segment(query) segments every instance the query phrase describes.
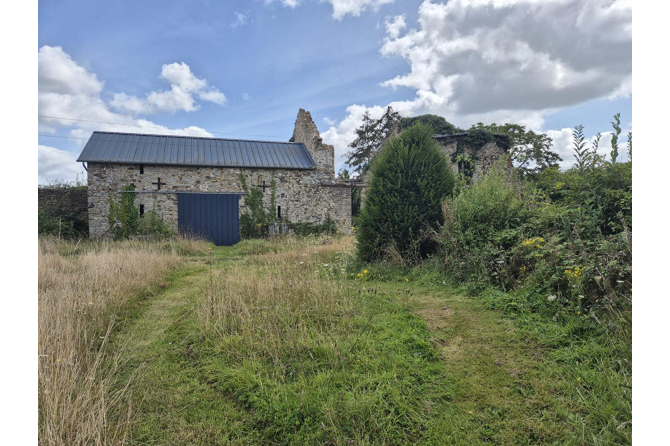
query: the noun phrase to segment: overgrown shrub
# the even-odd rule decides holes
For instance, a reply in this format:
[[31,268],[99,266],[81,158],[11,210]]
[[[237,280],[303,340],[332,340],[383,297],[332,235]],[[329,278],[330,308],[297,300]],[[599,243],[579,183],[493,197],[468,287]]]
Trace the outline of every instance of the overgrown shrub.
[[298,223],[290,223],[289,226],[292,231],[297,235],[303,236],[318,235],[335,235],[337,232],[337,223],[328,215],[322,224],[317,224],[304,222]]
[[359,255],[364,262],[382,258],[385,251],[390,248],[396,249],[403,258],[412,261],[422,258],[435,251],[436,245],[426,234],[440,226],[443,221],[441,202],[453,191],[454,177],[444,157],[433,138],[431,128],[418,123],[393,139],[384,148],[372,168],[370,186],[359,220],[359,229],[357,238]]
[[88,225],[74,214],[70,214],[58,216],[51,215],[47,212],[38,212],[38,234],[51,235],[66,239],[74,239],[88,237]]
[[122,187],[121,200],[119,204],[114,197],[110,196],[109,202],[110,206],[108,217],[109,229],[115,240],[126,239],[139,236],[158,238],[172,237],[174,234],[163,221],[161,217],[152,210],[141,216],[139,210],[135,205],[135,186],[131,184]]
[[608,163],[600,161],[564,171],[548,169],[533,177],[522,194],[503,178],[504,171],[496,169],[481,181],[463,189],[458,196],[444,203],[445,221],[440,238],[446,270],[458,281],[481,285],[496,285],[507,291],[513,288],[526,290],[525,296],[535,296],[535,300],[526,302],[534,311],[548,311],[555,315],[567,311],[583,314],[597,314],[601,309],[618,310],[629,307],[631,299],[632,261],[632,163]]
[[239,177],[243,191],[245,192],[244,201],[246,208],[240,217],[240,231],[242,238],[261,238],[267,236],[268,232],[268,225],[277,221],[275,210],[276,182],[273,178],[270,185],[271,191],[270,202],[266,210],[263,200],[264,193],[259,187],[249,187],[244,175],[240,172]]
[[481,181],[463,188],[458,195],[445,201],[443,208],[445,222],[439,238],[444,254],[446,267],[460,280],[474,279],[478,281],[484,278],[493,279],[494,283],[506,284],[500,266],[506,262],[506,252],[515,245],[522,236],[525,224],[530,217],[513,174],[509,173],[503,168],[507,160],[502,159]]

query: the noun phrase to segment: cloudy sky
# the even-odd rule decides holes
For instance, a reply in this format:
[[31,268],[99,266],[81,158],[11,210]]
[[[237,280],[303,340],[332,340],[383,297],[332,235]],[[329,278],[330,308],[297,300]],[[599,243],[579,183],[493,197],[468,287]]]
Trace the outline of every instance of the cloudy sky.
[[[571,127],[582,123],[588,136],[611,130],[612,114],[620,112],[624,133],[632,129],[632,1],[604,0],[451,0],[446,2],[413,0],[358,0],[134,1],[94,2],[78,0],[39,0],[38,44],[39,182],[83,178],[83,169],[74,161],[93,130],[102,130],[288,141],[299,108],[310,110],[326,142],[335,145],[338,169],[366,108],[377,117],[389,103],[404,116],[434,113],[463,128],[480,122],[519,123],[552,136],[566,167],[571,166]],[[606,135],[601,141],[604,152],[610,141]]]

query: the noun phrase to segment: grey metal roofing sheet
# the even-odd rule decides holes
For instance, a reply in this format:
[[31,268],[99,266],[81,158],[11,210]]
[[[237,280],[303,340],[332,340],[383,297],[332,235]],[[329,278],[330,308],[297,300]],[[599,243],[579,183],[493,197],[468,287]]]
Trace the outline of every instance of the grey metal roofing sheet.
[[304,145],[299,143],[242,140],[198,137],[107,132],[94,132],[76,161],[81,162],[89,162],[135,164],[155,164],[201,166],[267,168],[310,169],[316,168],[314,161]]

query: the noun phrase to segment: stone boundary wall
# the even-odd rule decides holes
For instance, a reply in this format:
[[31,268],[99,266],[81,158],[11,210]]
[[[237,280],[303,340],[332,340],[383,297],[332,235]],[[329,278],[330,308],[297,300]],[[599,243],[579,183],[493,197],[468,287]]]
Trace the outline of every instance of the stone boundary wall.
[[38,212],[47,214],[54,217],[60,217],[71,216],[88,224],[88,209],[87,188],[38,188]]
[[[127,184],[134,184],[136,188],[135,206],[144,205],[145,214],[153,209],[173,231],[178,229],[177,192],[243,193],[239,178],[240,173],[245,175],[248,187],[265,185],[270,187],[273,177],[277,183],[276,194],[276,205],[281,207],[282,218],[294,223],[305,222],[320,224],[329,216],[336,222],[340,232],[349,233],[351,226],[351,213],[350,190],[346,188],[328,187],[320,184],[333,182],[333,171],[273,169],[247,169],[233,168],[144,165],[144,174],[140,174],[139,165],[88,163],[88,185],[89,222],[90,234],[93,238],[109,236],[108,216],[109,212],[109,197],[114,196],[120,201],[120,189]],[[271,191],[267,187],[263,198],[268,205]],[[240,213],[244,212],[244,200],[240,195]],[[157,190],[158,177],[161,182],[161,190]]]

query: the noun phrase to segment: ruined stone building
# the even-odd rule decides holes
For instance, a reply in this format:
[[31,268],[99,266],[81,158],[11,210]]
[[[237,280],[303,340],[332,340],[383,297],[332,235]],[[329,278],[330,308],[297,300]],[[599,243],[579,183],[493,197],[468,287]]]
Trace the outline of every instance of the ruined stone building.
[[[432,136],[437,142],[439,148],[446,158],[448,164],[455,175],[462,175],[474,182],[478,181],[489,173],[495,164],[502,158],[509,154],[506,145],[502,143],[505,139],[504,135],[493,135],[492,140],[475,144],[470,141],[472,134],[468,132]],[[358,180],[363,184],[369,183],[372,169],[368,169]],[[504,167],[512,176],[516,176],[514,167],[508,158]],[[369,161],[372,165],[382,150],[378,150]],[[361,197],[365,199],[367,189],[363,189]],[[500,145],[495,141],[500,138]]]
[[[299,109],[291,142],[252,141],[214,138],[105,132],[93,132],[77,161],[84,163],[88,173],[89,232],[92,238],[109,236],[109,222],[110,196],[120,200],[121,193],[135,193],[135,204],[142,215],[153,210],[174,231],[199,233],[220,244],[232,244],[239,240],[239,217],[244,210],[243,191],[239,175],[243,175],[248,186],[256,186],[264,190],[264,200],[269,204],[270,186],[275,180],[276,208],[272,210],[282,220],[294,223],[304,222],[318,224],[329,218],[335,221],[340,231],[349,232],[351,225],[351,194],[348,186],[335,180],[333,146],[324,144],[309,112]],[[134,185],[135,192],[121,192],[126,185]]]
[[[442,135],[435,135],[434,138],[437,141],[438,145],[447,158],[448,163],[455,174],[461,174],[475,182],[479,180],[489,172],[493,167],[495,163],[508,153],[503,144],[497,144],[495,140],[483,143],[479,145],[474,145],[468,141],[469,132]],[[515,172],[513,166],[509,160],[505,167],[511,173]]]

